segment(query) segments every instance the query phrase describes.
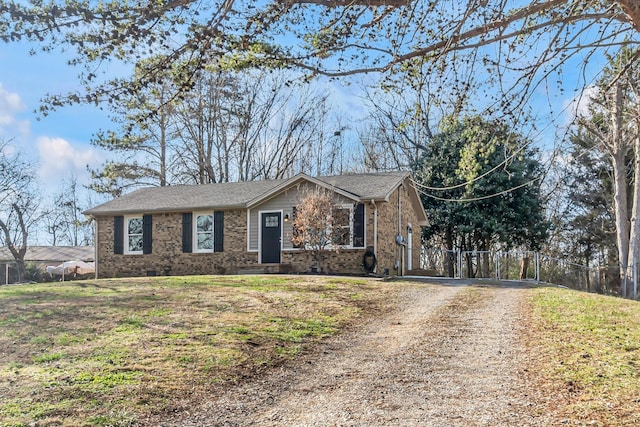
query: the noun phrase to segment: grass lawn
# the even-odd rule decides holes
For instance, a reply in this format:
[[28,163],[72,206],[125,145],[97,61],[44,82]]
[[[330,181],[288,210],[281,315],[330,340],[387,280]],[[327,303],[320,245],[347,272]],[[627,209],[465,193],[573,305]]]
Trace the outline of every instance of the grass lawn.
[[550,409],[557,413],[562,420],[562,425],[629,426],[640,426],[640,303],[613,297],[603,296],[562,289],[548,288],[539,288],[533,291],[532,298],[534,320],[528,339],[535,362],[539,383],[545,394],[550,397]]
[[222,383],[293,357],[314,341],[331,334],[363,315],[370,315],[385,305],[389,297],[389,286],[373,280],[339,278],[264,276],[194,276],[133,279],[117,279],[0,287],[0,426],[43,425],[69,425],[124,426],[133,424],[141,414],[171,410]]
[[[393,305],[395,292],[407,284],[356,278],[329,278],[313,276],[194,276],[99,280],[0,287],[0,426],[54,425],[129,426],[148,414],[179,409],[228,382],[259,373],[265,367],[274,366],[312,348],[315,342],[348,326],[385,311]],[[548,397],[547,410],[554,412],[563,425],[592,425],[623,426],[640,425],[640,303],[555,288],[522,289],[529,294],[530,309],[528,337],[531,366],[527,367],[542,395]]]

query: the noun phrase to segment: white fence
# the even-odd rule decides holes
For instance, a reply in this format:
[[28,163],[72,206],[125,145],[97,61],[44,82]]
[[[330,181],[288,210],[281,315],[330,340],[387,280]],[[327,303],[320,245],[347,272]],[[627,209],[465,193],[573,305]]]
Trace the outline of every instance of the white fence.
[[420,267],[426,275],[436,277],[444,277],[461,279],[468,278],[480,278],[504,280],[524,280],[557,284],[576,289],[602,293],[616,293],[619,287],[619,276],[615,266],[599,267],[589,267],[569,262],[563,259],[547,256],[537,252],[525,251],[471,251],[447,250],[423,247],[421,253],[421,260]]

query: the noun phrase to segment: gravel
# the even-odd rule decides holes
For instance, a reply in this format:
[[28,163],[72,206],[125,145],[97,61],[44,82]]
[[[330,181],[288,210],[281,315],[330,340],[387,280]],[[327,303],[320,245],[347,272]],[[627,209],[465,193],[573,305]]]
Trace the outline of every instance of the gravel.
[[483,426],[545,426],[551,423],[539,406],[531,385],[527,382],[526,355],[519,338],[526,326],[522,308],[527,292],[525,286],[471,286],[442,284],[419,284],[402,289],[397,310],[335,337],[303,357],[233,386],[188,411],[177,413],[161,422],[163,426]]

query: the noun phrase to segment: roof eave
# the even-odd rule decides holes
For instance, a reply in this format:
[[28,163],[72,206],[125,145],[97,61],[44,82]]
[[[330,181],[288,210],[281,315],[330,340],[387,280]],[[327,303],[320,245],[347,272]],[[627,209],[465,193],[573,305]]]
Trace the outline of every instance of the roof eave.
[[177,208],[166,208],[142,209],[117,209],[101,211],[93,209],[88,210],[83,212],[84,215],[96,217],[97,216],[125,215],[145,213],[151,214],[162,213],[174,213],[209,210],[236,210],[240,209],[243,210],[248,207],[244,204],[234,204],[236,205],[212,206],[188,206]]

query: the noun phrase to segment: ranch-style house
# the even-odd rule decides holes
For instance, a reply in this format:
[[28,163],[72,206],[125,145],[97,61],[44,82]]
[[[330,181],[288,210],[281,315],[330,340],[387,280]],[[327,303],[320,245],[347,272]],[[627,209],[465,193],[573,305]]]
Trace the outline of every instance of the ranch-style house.
[[[211,274],[239,274],[248,272],[285,273],[306,273],[314,264],[310,252],[303,247],[295,247],[291,240],[294,232],[292,219],[303,194],[308,194],[309,188],[321,187],[334,192],[339,207],[345,211],[343,228],[350,230],[339,250],[327,252],[323,264],[323,272],[331,274],[362,274],[372,269],[376,274],[403,275],[419,265],[421,227],[427,224],[426,214],[409,172],[388,172],[320,177],[299,174],[289,179],[195,185],[180,185],[139,189],[84,212],[95,219],[96,277]],[[372,253],[376,262],[373,267]]]

